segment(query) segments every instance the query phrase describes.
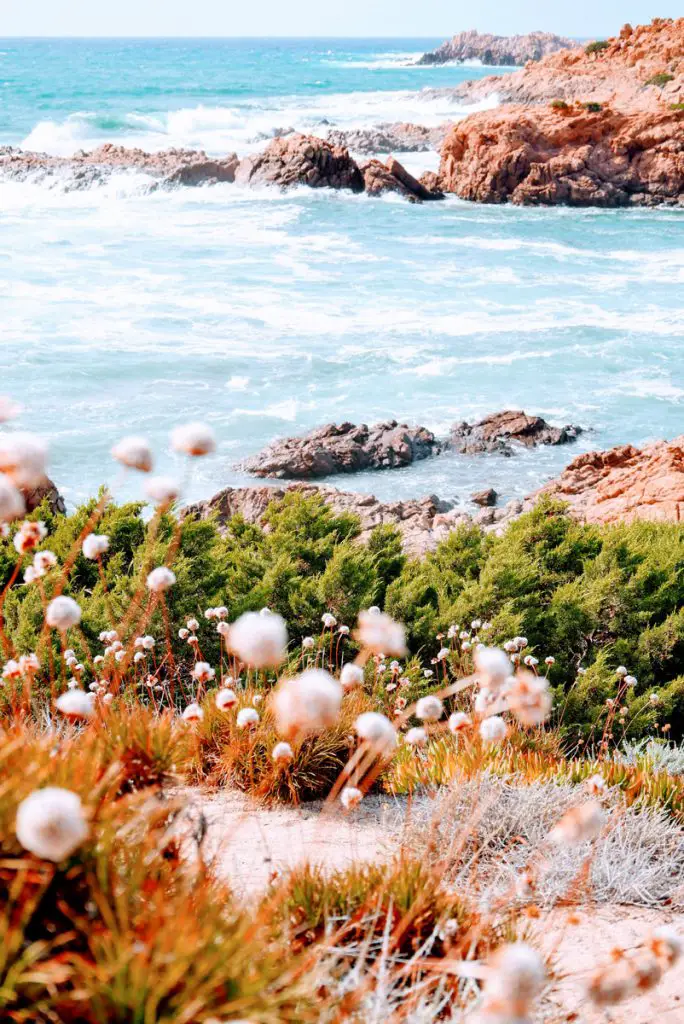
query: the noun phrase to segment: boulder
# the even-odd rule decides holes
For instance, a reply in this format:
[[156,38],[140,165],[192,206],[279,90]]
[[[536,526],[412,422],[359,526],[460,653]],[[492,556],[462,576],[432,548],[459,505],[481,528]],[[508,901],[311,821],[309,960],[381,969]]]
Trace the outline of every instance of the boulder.
[[53,514],[66,514],[66,506],[63,498],[52,480],[46,477],[42,483],[30,489],[25,489],[22,491],[26,505],[26,510],[28,513],[32,512],[41,505],[46,498],[50,509]]
[[684,522],[684,434],[672,441],[659,441],[641,448],[630,445],[619,446],[607,451],[595,451],[582,454],[573,460],[559,478],[544,487],[533,499],[541,493],[549,494],[568,503],[571,514],[584,521],[607,523],[637,519],[674,522]]
[[442,446],[430,431],[423,427],[411,427],[392,420],[371,426],[348,423],[328,424],[302,436],[288,438],[274,442],[257,454],[243,461],[238,468],[257,476],[284,479],[311,479],[339,473],[351,473],[367,469],[388,469],[404,466],[438,453]]
[[263,152],[246,158],[240,162],[235,179],[239,184],[260,185],[274,185],[285,188],[297,185],[306,185],[316,188],[326,187],[360,192],[364,190],[363,176],[346,148],[332,144],[319,138],[300,134],[274,139]]
[[611,207],[684,203],[684,110],[665,110],[630,114],[608,109],[593,111],[578,107],[563,109],[511,106],[483,112],[465,118],[451,130],[442,147],[439,180],[442,188],[465,199],[489,203],[510,202],[521,205],[565,205]]
[[497,492],[492,487],[484,490],[471,494],[470,500],[475,504],[481,507],[488,507],[496,505],[498,498]]
[[412,202],[420,202],[428,200],[439,200],[444,198],[444,194],[440,190],[427,188],[423,183],[415,178],[394,158],[390,157],[385,164],[378,160],[372,160],[360,168],[364,180],[366,193],[372,196],[378,195],[389,191],[397,192]]
[[484,65],[501,66],[523,66],[530,61],[538,61],[546,55],[562,50],[574,49],[577,45],[575,41],[546,32],[532,32],[525,35],[517,35],[506,37],[487,33],[481,34],[474,30],[459,33],[436,49],[426,53],[416,62],[420,65],[429,65],[478,60]]
[[477,423],[471,424],[464,421],[454,425],[451,430],[449,443],[451,448],[463,454],[478,454],[488,452],[496,452],[506,455],[514,454],[511,442],[529,447],[540,445],[558,445],[573,441],[583,431],[577,426],[552,427],[540,416],[528,416],[525,412],[509,410],[487,416]]

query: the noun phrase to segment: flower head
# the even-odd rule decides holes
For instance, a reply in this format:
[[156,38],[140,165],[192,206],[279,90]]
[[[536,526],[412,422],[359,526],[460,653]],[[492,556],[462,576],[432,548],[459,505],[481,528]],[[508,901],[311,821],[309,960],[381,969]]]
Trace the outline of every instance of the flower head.
[[176,577],[172,570],[165,566],[159,566],[150,572],[146,581],[147,588],[154,593],[161,593],[171,588],[176,583]]
[[84,557],[90,560],[95,560],[109,549],[109,537],[105,535],[89,534],[83,541],[82,549]]
[[88,838],[89,829],[80,798],[72,791],[56,787],[47,787],[35,791],[18,805],[16,823],[16,835],[21,845],[30,852],[43,859],[58,863],[70,856]]
[[[0,524],[3,525],[23,515],[25,511],[25,501],[20,491],[5,474],[0,472]],[[3,531],[3,536],[7,535]]]
[[17,488],[29,489],[38,486],[45,480],[46,472],[47,446],[42,439],[33,434],[24,432],[0,434],[0,472],[4,473]]
[[215,675],[215,670],[207,662],[199,661],[194,665],[192,675],[195,680],[200,683],[206,683],[214,679]]
[[438,721],[441,717],[443,713],[443,703],[439,698],[433,695],[428,695],[418,700],[416,707],[416,716],[422,720],[430,722]]
[[281,681],[274,694],[273,707],[279,734],[291,738],[319,732],[336,724],[339,714],[342,697],[342,687],[329,673],[321,669],[310,669],[295,677]]
[[218,690],[215,699],[215,703],[218,710],[225,711],[234,706],[237,702],[237,697],[234,691],[230,687],[225,687]]
[[483,741],[488,744],[495,744],[500,742],[505,739],[508,730],[504,719],[499,716],[492,716],[484,719],[480,724],[479,729],[480,735]]
[[282,741],[275,745],[272,751],[272,759],[277,763],[286,763],[292,761],[294,756],[292,748],[289,743]]
[[252,707],[243,707],[238,713],[236,719],[236,724],[239,729],[252,728],[258,724],[260,717],[257,711]]
[[356,638],[362,648],[377,654],[384,653],[401,657],[406,653],[405,631],[403,626],[395,621],[388,615],[378,610],[370,609],[359,614]]
[[428,735],[426,730],[422,727],[415,727],[408,730],[404,737],[405,743],[411,746],[418,747],[425,746],[428,741]]
[[330,613],[324,613],[321,619],[324,627],[331,629],[335,627],[337,623],[335,616]]
[[509,708],[523,726],[530,727],[536,726],[544,722],[550,715],[552,708],[552,699],[547,678],[536,676],[531,672],[520,671],[512,680],[506,691],[506,697]]
[[254,668],[276,667],[285,659],[287,644],[287,633],[286,624],[280,615],[270,613],[266,615],[249,612],[240,616],[230,628],[228,642],[231,649],[244,664]]
[[340,801],[345,810],[350,810],[356,807],[361,801],[363,797],[362,791],[355,787],[349,786],[345,786],[340,794]]
[[390,720],[380,713],[374,712],[364,712],[355,720],[355,728],[359,737],[366,742],[375,753],[384,756],[390,755],[397,745],[397,733]]
[[204,716],[203,710],[199,704],[195,702],[193,702],[187,705],[182,714],[182,719],[189,722],[196,721],[201,721]]
[[345,664],[342,668],[340,679],[342,687],[346,691],[363,686],[364,682],[364,672],[363,667],[350,662]]
[[37,546],[47,535],[47,530],[44,523],[40,521],[26,521],[22,523],[14,537],[14,546],[18,553],[23,554]]
[[472,721],[470,716],[463,712],[453,712],[448,719],[448,725],[449,729],[453,734],[457,734],[472,726]]
[[61,595],[53,599],[48,605],[45,616],[47,625],[60,631],[63,632],[77,625],[81,619],[81,609],[75,600],[67,596]]
[[58,697],[55,702],[55,706],[67,719],[88,719],[92,717],[94,713],[92,694],[87,693],[77,686],[67,690]]
[[594,838],[600,833],[605,821],[605,814],[600,804],[594,799],[570,809],[553,828],[549,834],[550,841],[557,845],[574,845]]
[[147,496],[155,503],[161,505],[167,505],[177,500],[180,496],[182,492],[181,485],[173,478],[169,476],[155,476],[148,479],[145,483],[144,489]]
[[150,446],[146,439],[136,436],[126,436],[118,441],[112,448],[111,453],[115,460],[127,467],[143,472],[150,472],[153,464],[153,458]]
[[209,454],[215,450],[216,444],[214,432],[208,425],[198,422],[194,422],[175,427],[171,434],[171,442],[173,450],[186,455],[198,457]]

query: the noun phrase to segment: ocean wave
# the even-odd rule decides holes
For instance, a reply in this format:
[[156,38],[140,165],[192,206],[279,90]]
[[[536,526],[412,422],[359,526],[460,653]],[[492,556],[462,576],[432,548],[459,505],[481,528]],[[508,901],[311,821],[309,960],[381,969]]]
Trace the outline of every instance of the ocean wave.
[[450,95],[430,95],[421,91],[396,90],[329,94],[324,96],[286,96],[248,100],[231,106],[207,106],[185,107],[161,113],[129,112],[119,115],[77,110],[62,121],[46,120],[38,122],[20,144],[23,149],[63,156],[70,156],[79,148],[94,148],[106,142],[139,147],[152,151],[172,147],[204,149],[212,155],[234,150],[241,154],[261,149],[266,141],[287,129],[324,136],[330,129],[364,129],[380,123],[411,122],[431,127],[492,105],[491,98],[476,105],[458,105]]

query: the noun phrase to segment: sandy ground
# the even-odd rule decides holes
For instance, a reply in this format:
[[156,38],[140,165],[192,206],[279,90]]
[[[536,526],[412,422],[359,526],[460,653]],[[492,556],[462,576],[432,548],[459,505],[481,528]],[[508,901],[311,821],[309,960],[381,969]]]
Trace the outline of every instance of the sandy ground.
[[397,818],[397,810],[393,800],[370,796],[349,816],[337,812],[321,815],[322,804],[315,802],[299,808],[285,807],[266,808],[255,803],[241,793],[224,790],[217,794],[211,793],[200,799],[192,797],[195,816],[201,808],[206,824],[206,834],[203,844],[204,858],[213,862],[218,874],[226,880],[236,892],[246,895],[265,888],[272,876],[305,861],[324,865],[330,869],[344,868],[356,861],[378,861],[392,855],[389,820]]
[[[315,803],[299,808],[286,807],[264,808],[238,792],[224,791],[199,794],[195,789],[190,795],[195,824],[203,817],[205,829],[203,852],[235,891],[246,896],[264,889],[273,875],[307,860],[333,869],[346,867],[354,861],[381,861],[392,855],[404,811],[403,804],[386,797],[367,797],[351,815],[321,813],[322,804]],[[605,1013],[589,1012],[584,994],[585,983],[596,968],[608,962],[615,947],[629,949],[638,945],[660,924],[673,924],[684,937],[684,914],[662,910],[600,904],[592,908],[555,910],[543,915],[532,927],[542,950],[551,958],[558,981],[544,1002],[542,1020],[548,1024],[571,1022],[582,1024],[684,1024],[684,962],[677,964],[652,992]]]

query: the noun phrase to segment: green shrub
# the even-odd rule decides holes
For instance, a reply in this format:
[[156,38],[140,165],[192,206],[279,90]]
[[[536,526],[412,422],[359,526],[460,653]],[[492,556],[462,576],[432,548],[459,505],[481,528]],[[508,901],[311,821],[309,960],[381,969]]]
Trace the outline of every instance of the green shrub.
[[661,88],[670,82],[674,80],[674,76],[671,73],[663,72],[654,75],[645,82],[646,86],[652,85]]
[[605,50],[610,46],[610,42],[606,40],[599,40],[588,44],[585,48],[585,53],[588,55],[601,52]]
[[566,111],[570,109],[568,103],[561,99],[555,99],[550,104],[551,108],[560,111]]
[[595,102],[587,102],[583,104],[584,109],[588,112],[595,113],[600,113],[603,109],[602,104]]
[[670,109],[674,111],[684,111],[684,103],[674,103],[670,104]]

